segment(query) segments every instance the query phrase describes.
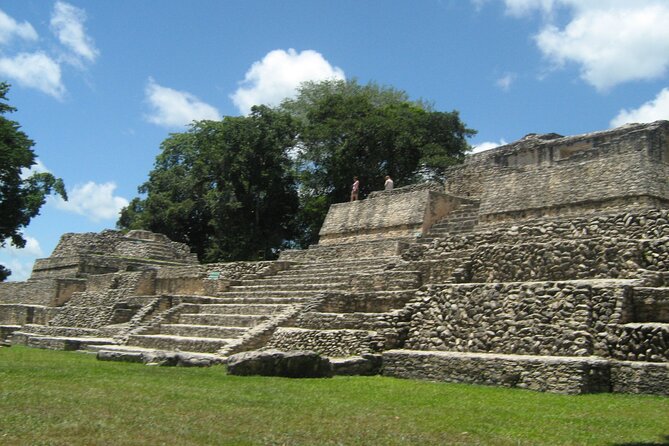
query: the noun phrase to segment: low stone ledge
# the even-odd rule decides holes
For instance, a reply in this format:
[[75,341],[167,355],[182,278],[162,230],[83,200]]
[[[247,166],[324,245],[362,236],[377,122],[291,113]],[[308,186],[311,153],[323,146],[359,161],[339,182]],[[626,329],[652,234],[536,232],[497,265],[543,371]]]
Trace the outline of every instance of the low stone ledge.
[[334,375],[342,375],[351,376],[355,375],[370,376],[380,374],[383,361],[382,355],[366,354],[365,355],[342,358],[330,358],[333,372]]
[[623,393],[645,394],[669,396],[669,364],[664,363],[613,361],[611,367],[611,372],[612,392]]
[[489,354],[484,354],[406,350],[391,350],[383,353],[383,375],[404,378],[513,387],[539,391],[572,394],[610,392],[610,361],[592,357],[587,358]]
[[192,367],[207,367],[223,363],[223,358],[216,355],[179,352],[144,349],[126,349],[122,347],[117,349],[106,347],[102,347],[97,351],[96,358],[102,361],[113,361],[137,363],[141,363],[152,366],[169,366]]
[[293,378],[319,378],[332,376],[332,368],[329,360],[312,351],[290,351],[267,350],[263,351],[253,351],[238,353],[227,358],[228,373],[232,375],[248,376],[252,375],[269,376],[277,376]]

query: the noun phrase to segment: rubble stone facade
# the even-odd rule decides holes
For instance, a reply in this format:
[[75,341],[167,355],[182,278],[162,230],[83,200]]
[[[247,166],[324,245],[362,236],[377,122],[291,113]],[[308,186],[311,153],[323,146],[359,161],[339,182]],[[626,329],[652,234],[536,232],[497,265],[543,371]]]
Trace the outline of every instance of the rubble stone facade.
[[205,365],[224,361],[231,354],[252,350],[311,350],[330,358],[335,373],[382,373],[389,376],[496,385],[565,393],[618,392],[669,395],[669,121],[660,121],[576,136],[530,135],[515,143],[468,157],[463,165],[450,168],[445,185],[418,185],[373,193],[366,200],[332,205],[321,231],[320,243],[305,250],[284,251],[278,261],[198,265],[186,246],[145,231],[66,234],[50,258],[37,261],[28,282],[0,284],[0,337],[13,343],[45,348],[95,350],[101,359]]

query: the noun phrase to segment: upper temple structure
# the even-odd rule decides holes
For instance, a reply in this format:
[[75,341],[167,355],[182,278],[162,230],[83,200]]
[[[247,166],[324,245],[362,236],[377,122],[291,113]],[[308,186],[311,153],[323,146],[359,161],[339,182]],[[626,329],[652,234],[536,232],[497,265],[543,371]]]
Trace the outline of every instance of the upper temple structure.
[[276,261],[199,264],[186,246],[148,231],[65,234],[49,259],[38,260],[28,281],[0,284],[0,341],[35,347],[96,352],[99,359],[196,364],[223,363],[231,354],[253,350],[310,350],[330,358],[335,374],[369,374],[504,386],[563,393],[619,392],[669,395],[669,121],[660,121],[574,136],[531,134],[516,142],[467,157],[464,164],[448,169],[445,184],[419,184],[373,193],[364,200],[332,205],[321,229],[319,243],[305,250],[284,251]]

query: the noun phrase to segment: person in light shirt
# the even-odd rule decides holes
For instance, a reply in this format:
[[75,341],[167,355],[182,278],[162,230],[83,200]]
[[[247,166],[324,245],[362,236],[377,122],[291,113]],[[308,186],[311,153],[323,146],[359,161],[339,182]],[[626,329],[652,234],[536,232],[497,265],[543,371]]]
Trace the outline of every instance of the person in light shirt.
[[388,174],[385,178],[384,189],[385,191],[389,191],[393,190],[394,184],[394,183],[390,176]]

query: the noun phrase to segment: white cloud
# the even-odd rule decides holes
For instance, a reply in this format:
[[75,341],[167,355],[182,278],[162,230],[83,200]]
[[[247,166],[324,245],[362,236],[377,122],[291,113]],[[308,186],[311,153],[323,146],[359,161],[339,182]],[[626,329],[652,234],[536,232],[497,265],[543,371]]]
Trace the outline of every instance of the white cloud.
[[[669,68],[669,4],[666,0],[590,0],[504,0],[507,12],[515,16],[527,15],[537,11],[543,13],[544,21],[542,28],[534,37],[538,47],[546,58],[556,67],[562,67],[569,63],[576,63],[580,68],[582,79],[599,90],[606,90],[624,82],[653,79],[664,76]],[[563,28],[553,22],[559,8],[567,12],[568,22]]]
[[37,53],[21,53],[12,58],[4,57],[0,59],[0,75],[5,76],[16,81],[21,86],[37,89],[58,99],[62,99],[66,91],[61,78],[61,70],[59,64],[46,54],[39,52]]
[[5,239],[5,247],[2,248],[2,252],[7,255],[14,258],[23,257],[35,257],[42,256],[43,253],[38,240],[33,237],[29,236],[24,236],[25,241],[26,239],[26,244],[24,248],[18,248],[12,245],[10,239]]
[[611,127],[617,127],[629,123],[647,123],[662,119],[669,120],[669,88],[664,88],[653,100],[649,101],[637,108],[630,110],[624,109],[620,111],[616,117],[612,119],[610,123]]
[[55,4],[50,23],[53,32],[63,46],[73,53],[73,57],[67,57],[66,60],[75,65],[80,65],[82,59],[89,62],[93,62],[100,54],[93,41],[86,33],[84,26],[86,19],[86,15],[85,11],[67,3],[59,1]]
[[539,10],[546,14],[551,13],[556,2],[555,0],[505,0],[507,11],[510,15],[519,16],[527,15],[535,10]]
[[0,9],[0,44],[5,44],[10,42],[15,36],[25,40],[34,41],[38,39],[37,33],[30,23],[26,22],[22,23],[17,23],[13,18],[9,16]]
[[516,76],[512,73],[508,73],[496,80],[496,85],[501,89],[504,91],[508,91],[515,80]]
[[43,257],[43,252],[37,239],[29,236],[25,236],[26,244],[24,248],[17,248],[11,245],[9,239],[5,240],[5,247],[0,248],[0,263],[12,271],[8,281],[23,281],[28,279],[32,271],[32,267],[35,259]]
[[504,139],[502,139],[498,142],[485,142],[478,144],[474,145],[471,153],[478,153],[498,147],[504,145],[508,144],[507,143]]
[[206,103],[201,101],[190,93],[176,90],[166,87],[160,86],[150,77],[145,91],[146,99],[153,110],[146,118],[149,122],[166,127],[178,127],[186,125],[195,120],[220,120],[220,114],[216,108]]
[[86,217],[95,222],[117,218],[122,208],[128,205],[128,200],[122,197],[114,196],[114,191],[117,187],[115,183],[111,182],[100,184],[91,181],[81,185],[77,185],[70,191],[68,191],[68,201],[64,201],[60,196],[51,197],[57,208],[63,210],[86,216]]
[[292,48],[287,51],[281,50],[275,50],[268,53],[263,59],[252,64],[240,86],[231,97],[232,101],[242,114],[247,114],[253,105],[278,105],[283,99],[294,96],[297,86],[306,81],[314,81],[332,79],[345,79],[344,71],[338,67],[334,67],[319,53],[312,50],[306,50],[299,53]]

